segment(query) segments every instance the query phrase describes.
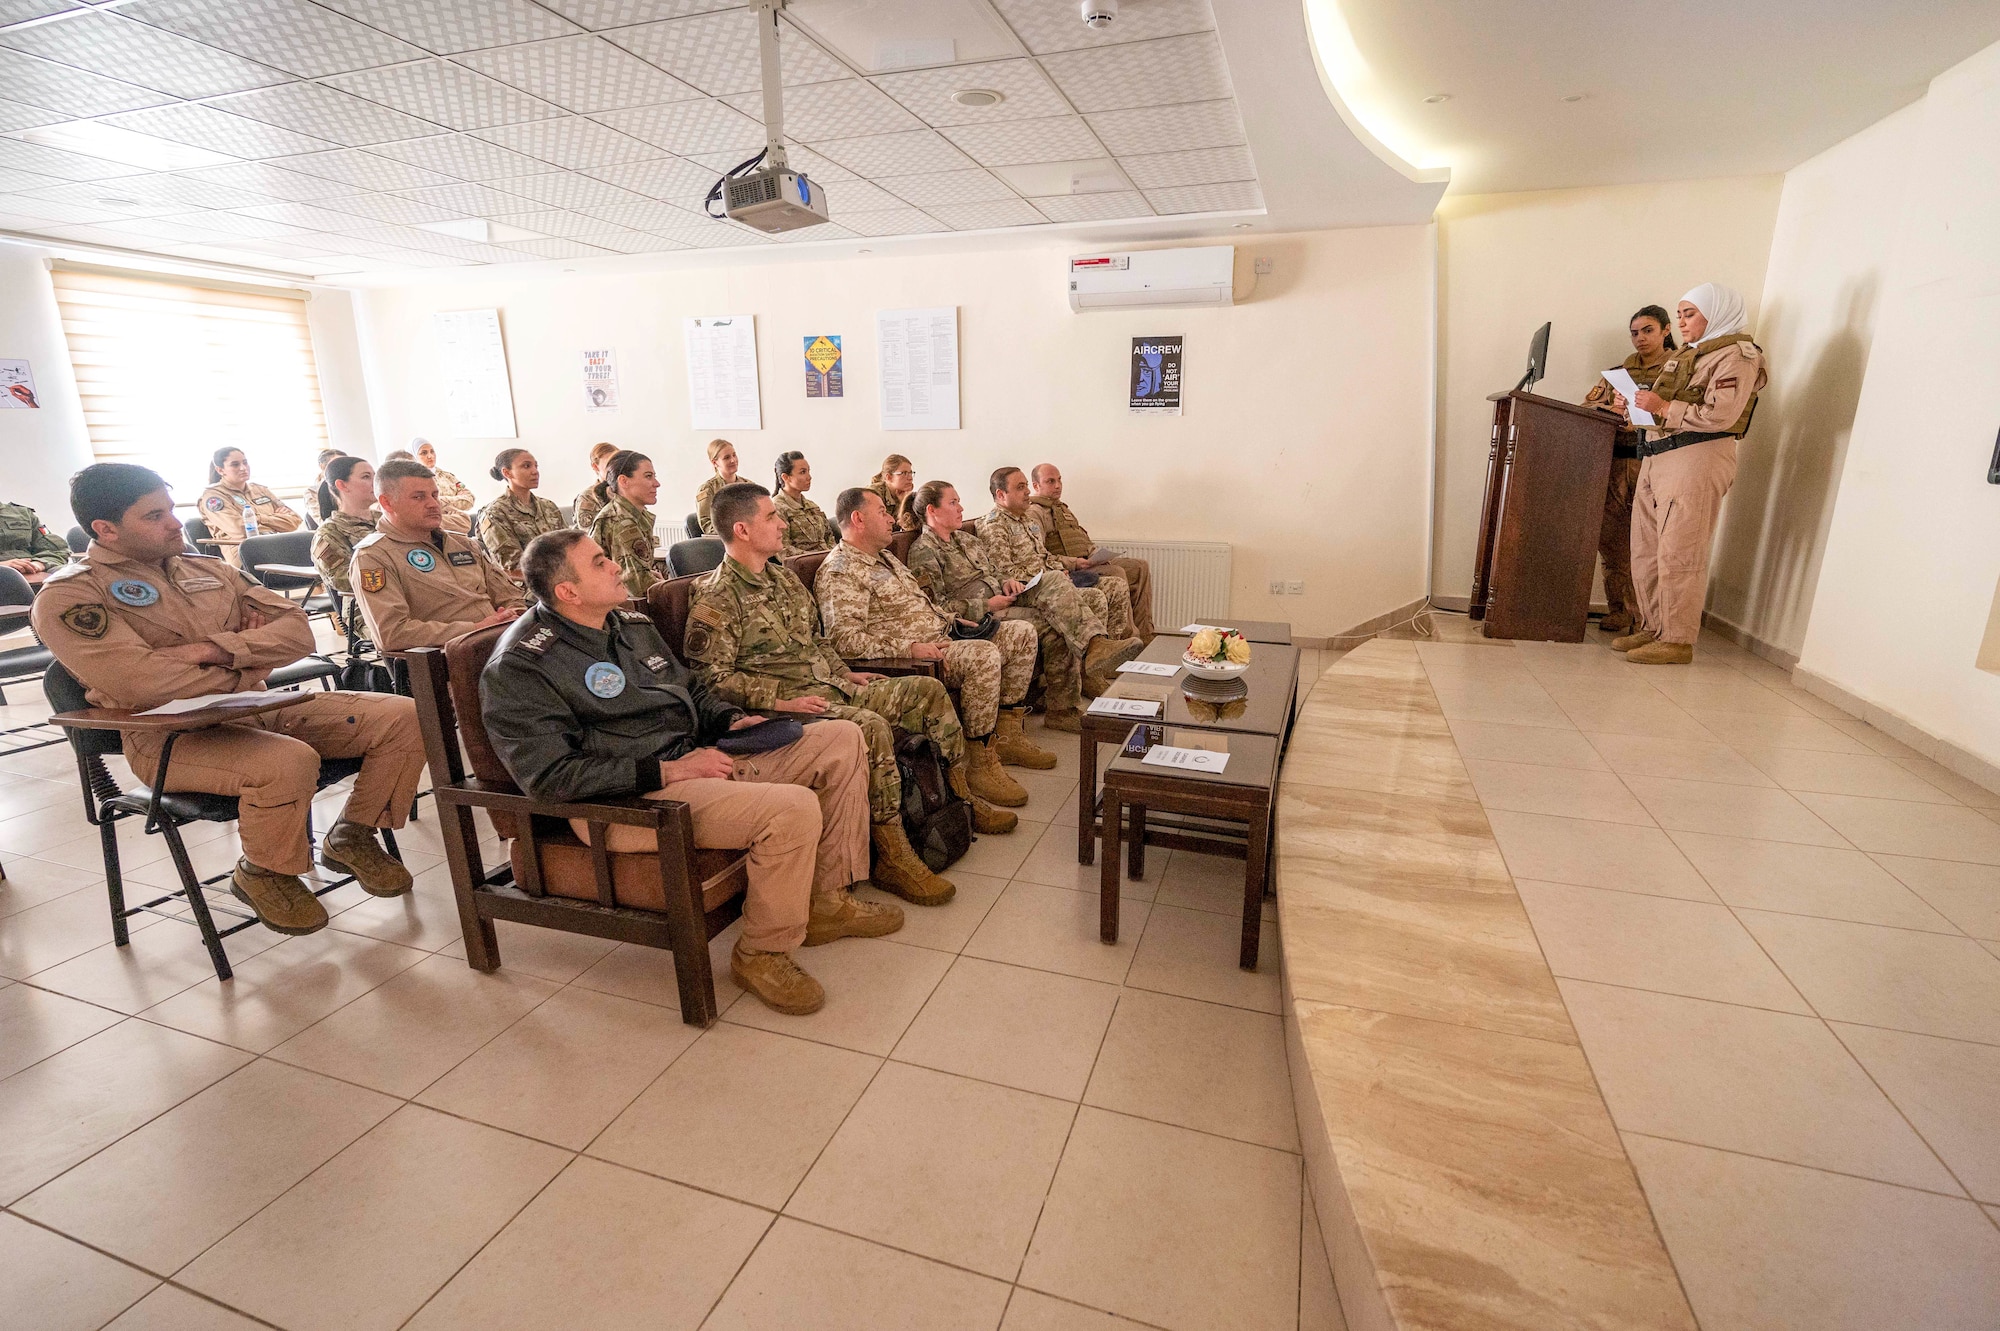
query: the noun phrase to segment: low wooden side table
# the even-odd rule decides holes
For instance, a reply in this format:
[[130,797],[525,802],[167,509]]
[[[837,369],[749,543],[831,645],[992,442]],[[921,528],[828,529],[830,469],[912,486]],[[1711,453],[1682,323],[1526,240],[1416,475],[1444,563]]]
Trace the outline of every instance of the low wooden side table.
[[1129,873],[1135,879],[1143,877],[1148,812],[1154,810],[1240,822],[1246,825],[1244,904],[1239,965],[1249,971],[1257,968],[1278,761],[1278,741],[1272,736],[1189,730],[1164,726],[1162,744],[1227,752],[1230,760],[1222,773],[1163,768],[1122,754],[1110,763],[1103,776],[1103,834],[1106,840],[1101,861],[1100,937],[1106,944],[1118,941],[1120,907],[1118,843],[1122,833],[1128,845]]

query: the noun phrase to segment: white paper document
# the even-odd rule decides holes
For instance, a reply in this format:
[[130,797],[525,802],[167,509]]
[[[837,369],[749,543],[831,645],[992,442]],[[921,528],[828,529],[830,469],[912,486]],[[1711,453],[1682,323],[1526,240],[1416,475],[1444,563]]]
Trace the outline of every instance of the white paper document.
[[1022,584],[1021,592],[1016,595],[1024,595],[1035,588],[1043,578],[1044,573],[1038,573],[1035,577]]
[[498,308],[441,312],[433,315],[438,364],[452,435],[470,438],[516,438],[517,430]]
[[1100,696],[1092,701],[1087,710],[1091,715],[1141,718],[1153,718],[1160,714],[1160,702],[1149,700]]
[[691,425],[696,430],[761,430],[761,408],[758,379],[754,315],[683,318]]
[[1180,667],[1172,664],[1148,662],[1133,660],[1122,663],[1117,669],[1117,673],[1124,673],[1165,677],[1171,677],[1179,672]]
[[250,691],[235,693],[217,693],[170,701],[158,707],[139,713],[144,716],[171,716],[218,707],[253,706],[274,700],[295,698],[300,695],[292,691],[278,690],[274,691]]
[[1657,422],[1652,414],[1636,406],[1636,397],[1639,390],[1630,373],[1620,366],[1603,371],[1603,377],[1626,399],[1628,416],[1633,424],[1643,427],[1654,427]]
[[960,428],[959,361],[956,306],[877,311],[877,324],[880,427],[884,430],[955,430]]
[[1190,623],[1180,628],[1179,633],[1191,635],[1207,630],[1212,629],[1218,632],[1228,631],[1221,626],[1209,625],[1198,623]]
[[1203,749],[1193,749],[1159,745],[1153,745],[1142,759],[1145,764],[1183,770],[1219,773],[1225,770],[1230,754]]

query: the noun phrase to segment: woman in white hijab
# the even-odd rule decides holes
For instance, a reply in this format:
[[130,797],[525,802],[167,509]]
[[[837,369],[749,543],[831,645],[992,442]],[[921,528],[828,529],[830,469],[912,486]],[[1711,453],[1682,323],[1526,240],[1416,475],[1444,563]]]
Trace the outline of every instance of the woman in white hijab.
[[[1740,294],[1718,283],[1705,283],[1689,291],[1680,302],[1675,316],[1684,344],[1661,368],[1651,389],[1638,392],[1634,405],[1654,415],[1656,426],[1646,431],[1632,525],[1632,571],[1640,623],[1610,645],[1637,664],[1686,664],[1691,662],[1705,602],[1710,550],[1719,510],[1736,474],[1736,444],[1749,427],[1758,394],[1769,381],[1763,352],[1748,335],[1746,310]],[[1622,412],[1626,404],[1620,396],[1612,404]]]

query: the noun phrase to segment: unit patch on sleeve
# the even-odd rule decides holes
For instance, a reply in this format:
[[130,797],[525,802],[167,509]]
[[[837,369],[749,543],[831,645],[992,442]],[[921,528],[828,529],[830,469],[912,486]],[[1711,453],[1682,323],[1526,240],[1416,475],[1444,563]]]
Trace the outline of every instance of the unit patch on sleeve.
[[69,608],[60,614],[60,621],[71,631],[81,637],[93,640],[102,639],[108,630],[109,618],[105,607],[100,603],[82,603]]
[[386,584],[385,574],[382,570],[370,568],[361,570],[360,575],[360,580],[363,590],[372,593],[382,592]]

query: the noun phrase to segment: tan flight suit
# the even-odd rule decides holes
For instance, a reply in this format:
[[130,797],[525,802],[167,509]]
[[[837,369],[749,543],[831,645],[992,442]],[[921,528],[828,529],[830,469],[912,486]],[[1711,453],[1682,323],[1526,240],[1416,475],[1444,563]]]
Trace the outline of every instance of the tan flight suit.
[[[1044,571],[1052,575],[1022,597],[1022,604],[1041,608],[1056,592],[1056,581],[1071,582],[1068,570],[1047,549],[1042,529],[1032,504],[1027,515],[1018,519],[998,504],[979,520],[978,539],[1003,577],[1027,583]],[[1129,588],[1121,575],[1100,571],[1096,587],[1076,588],[1083,601],[1101,616],[1106,630],[1113,638],[1131,637],[1134,629]]]
[[[1641,464],[1638,447],[1643,432],[1620,416],[1600,526],[1599,553],[1602,561],[1608,620],[1626,625],[1625,632],[1636,626],[1639,618],[1631,571],[1631,531],[1633,504]],[[1648,367],[1636,352],[1625,359],[1622,365],[1639,388],[1650,388],[1659,365]],[[1615,392],[1610,383],[1600,376],[1581,404],[1608,410]]]
[[[78,560],[53,574],[35,602],[32,619],[38,636],[85,687],[92,706],[146,711],[174,699],[261,689],[271,671],[312,653],[314,638],[302,608],[212,557],[174,556],[163,564],[132,561],[94,542]],[[322,757],[363,758],[342,819],[375,828],[403,826],[425,762],[413,701],[373,693],[311,692],[302,704],[179,736],[168,769],[168,789],[237,796],[244,858],[271,873],[299,875],[311,870],[308,817]],[[123,734],[123,752],[140,780],[153,781],[164,735]],[[159,654],[162,648],[209,642],[229,653],[230,665],[187,665]],[[262,627],[245,627],[252,613],[268,620]]]
[[1739,333],[1681,349],[1662,366],[1652,390],[1669,401],[1660,428],[1647,430],[1647,451],[1676,435],[1714,433],[1722,436],[1645,456],[1636,489],[1632,538],[1632,569],[1642,626],[1663,642],[1692,645],[1698,637],[1704,607],[1712,540],[1721,504],[1735,478],[1737,439],[1747,430],[1757,395],[1769,383],[1764,354],[1748,335]]
[[459,534],[470,534],[472,526],[471,515],[477,504],[476,497],[454,474],[441,468],[432,468],[443,513],[443,530]]
[[[1047,551],[1059,557],[1086,559],[1097,546],[1065,502],[1045,496],[1031,496],[1031,503],[1042,530]],[[1149,640],[1156,634],[1152,611],[1152,590],[1150,566],[1146,560],[1128,556],[1118,556],[1101,565],[1092,566],[1092,571],[1121,575],[1127,584],[1133,633]]]
[[303,527],[303,518],[285,504],[267,487],[251,481],[245,491],[233,490],[219,483],[206,488],[198,500],[198,514],[220,546],[223,557],[233,566],[240,566],[238,548],[245,537],[244,509],[254,505],[261,535],[289,532]]
[[471,537],[443,532],[412,535],[396,527],[385,517],[375,533],[357,545],[350,576],[372,639],[383,651],[402,651],[425,646],[439,646],[467,632],[499,609],[524,607],[522,593]]

